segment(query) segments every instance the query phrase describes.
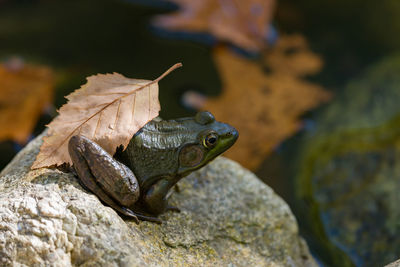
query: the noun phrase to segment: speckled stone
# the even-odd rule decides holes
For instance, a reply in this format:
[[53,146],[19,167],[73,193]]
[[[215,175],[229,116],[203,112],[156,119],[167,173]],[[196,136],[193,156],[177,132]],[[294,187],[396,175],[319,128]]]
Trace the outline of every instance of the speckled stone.
[[261,182],[251,173],[236,163],[221,157],[199,171],[192,174],[179,183],[180,191],[173,194],[171,202],[182,209],[181,213],[168,212],[160,217],[165,222],[161,225],[143,221],[138,225],[131,221],[122,219],[114,210],[103,205],[96,196],[82,189],[73,174],[45,168],[33,171],[29,170],[41,143],[40,137],[28,145],[0,174],[0,266],[7,266],[187,266],[317,266],[302,238],[299,236],[297,223],[287,204],[267,186]]
[[386,267],[400,267],[400,260],[398,260],[385,266]]

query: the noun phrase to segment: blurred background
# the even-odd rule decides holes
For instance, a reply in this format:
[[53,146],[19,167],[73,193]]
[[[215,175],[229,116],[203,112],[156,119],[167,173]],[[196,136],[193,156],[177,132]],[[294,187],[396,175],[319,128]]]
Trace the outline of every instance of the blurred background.
[[117,72],[132,78],[154,79],[176,62],[182,62],[184,67],[174,72],[160,82],[161,116],[167,119],[192,115],[198,110],[209,110],[220,120],[234,125],[240,132],[239,141],[225,155],[253,171],[287,201],[297,218],[301,232],[321,266],[381,266],[397,259],[400,254],[400,197],[400,115],[400,2],[396,0],[279,0],[191,0],[100,0],[96,1],[24,0],[0,0],[0,168],[4,167],[27,142],[40,133],[57,114],[56,110],[65,103],[64,96],[86,83],[86,77],[94,74]]

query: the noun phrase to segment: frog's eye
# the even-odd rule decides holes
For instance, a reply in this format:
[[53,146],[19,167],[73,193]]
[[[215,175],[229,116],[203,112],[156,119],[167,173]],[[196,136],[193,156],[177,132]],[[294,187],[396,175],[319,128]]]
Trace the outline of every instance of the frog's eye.
[[207,134],[203,141],[203,145],[207,148],[213,148],[217,143],[218,139],[218,135],[216,133],[212,132],[212,133]]

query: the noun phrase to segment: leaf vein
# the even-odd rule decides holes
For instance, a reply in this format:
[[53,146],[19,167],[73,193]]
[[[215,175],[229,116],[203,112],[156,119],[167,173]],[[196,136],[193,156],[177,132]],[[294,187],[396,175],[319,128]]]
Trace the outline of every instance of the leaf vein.
[[120,110],[120,108],[122,101],[123,100],[119,99],[119,102],[116,114],[115,122],[114,123],[114,127],[112,129],[112,133],[117,126],[117,123],[119,118]]
[[102,115],[104,110],[100,111],[98,120],[96,126],[92,139],[94,140],[97,132],[99,128]]

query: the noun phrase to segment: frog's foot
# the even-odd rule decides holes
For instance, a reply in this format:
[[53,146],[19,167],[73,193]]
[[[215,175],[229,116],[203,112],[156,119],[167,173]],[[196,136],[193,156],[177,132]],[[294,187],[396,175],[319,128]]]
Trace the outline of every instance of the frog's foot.
[[180,186],[179,188],[178,184],[175,184],[174,189],[174,190],[176,193],[180,193],[181,191]]
[[134,212],[128,209],[129,208],[122,207],[122,209],[129,213],[135,214],[135,216],[139,219],[143,221],[148,221],[160,224],[162,224],[162,220],[156,217],[144,215],[139,213]]
[[167,205],[166,207],[166,211],[169,211],[178,212],[178,213],[182,211],[178,208],[178,207],[170,205]]
[[111,197],[107,193],[99,184],[97,179],[93,176],[92,171],[88,163],[87,155],[84,154],[84,149],[81,144],[82,138],[73,136],[70,140],[69,145],[69,153],[79,178],[79,182],[83,185],[83,187],[94,193],[100,200],[120,213],[128,217],[134,219],[135,223],[139,223],[138,218],[143,216],[123,207],[119,204]]

